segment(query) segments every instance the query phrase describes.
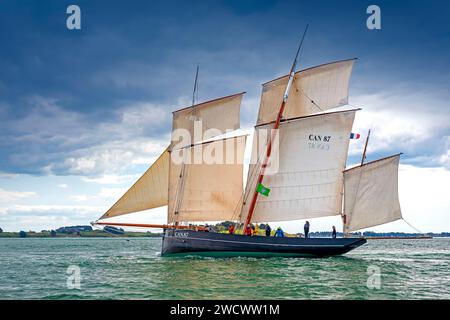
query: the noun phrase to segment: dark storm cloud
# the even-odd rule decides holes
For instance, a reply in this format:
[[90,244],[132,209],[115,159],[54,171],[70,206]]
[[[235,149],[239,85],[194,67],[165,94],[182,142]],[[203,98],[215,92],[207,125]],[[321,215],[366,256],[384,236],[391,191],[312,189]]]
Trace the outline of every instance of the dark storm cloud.
[[[395,103],[368,107],[369,111],[388,109],[395,110],[397,115],[408,114],[410,118],[437,115],[442,119],[448,116],[448,108],[444,101],[448,101],[450,28],[447,23],[450,10],[446,1],[435,7],[424,2],[396,3],[378,1],[382,10],[382,30],[369,31],[365,26],[367,2],[295,1],[123,1],[119,2],[77,1],[82,13],[82,30],[70,31],[65,27],[66,9],[72,1],[5,1],[0,4],[0,119],[0,172],[24,172],[36,174],[98,174],[123,168],[137,156],[154,156],[168,139],[171,111],[188,103],[196,64],[200,64],[200,99],[204,100],[246,90],[242,114],[243,122],[248,125],[254,122],[260,91],[260,83],[287,73],[299,36],[307,22],[312,22],[299,64],[304,67],[344,58],[359,57],[352,79],[350,97],[389,92],[396,96]],[[408,140],[408,157],[419,165],[435,163],[448,149],[448,125],[439,128],[424,140]],[[422,93],[415,104],[401,98],[415,92]],[[391,150],[404,149],[404,139],[393,139]]]

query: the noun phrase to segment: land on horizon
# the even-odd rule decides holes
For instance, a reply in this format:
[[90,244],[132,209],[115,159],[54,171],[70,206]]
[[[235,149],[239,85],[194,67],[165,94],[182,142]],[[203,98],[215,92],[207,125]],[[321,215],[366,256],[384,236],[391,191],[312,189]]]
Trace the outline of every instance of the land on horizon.
[[[62,227],[55,230],[47,230],[35,231],[31,230],[27,231],[11,232],[5,232],[0,227],[0,238],[76,238],[85,237],[85,238],[100,237],[162,237],[162,232],[152,232],[148,231],[144,232],[129,231],[125,231],[121,229],[112,228],[121,233],[110,232],[112,231],[96,230],[88,226],[70,226],[68,227]],[[440,237],[450,237],[450,232],[433,233],[435,232],[423,233],[387,232],[380,232],[366,231],[364,232],[357,232],[350,234],[353,236],[360,236],[368,238],[409,238]],[[310,237],[331,237],[331,232],[327,231],[318,231],[309,233]],[[226,233],[228,228],[227,222],[224,222],[213,225],[217,232]],[[257,235],[264,236],[264,225],[260,224]],[[289,237],[303,236],[303,234],[299,233],[294,234],[284,233]],[[342,233],[338,231],[337,236],[342,237]],[[271,233],[275,233],[273,229]]]

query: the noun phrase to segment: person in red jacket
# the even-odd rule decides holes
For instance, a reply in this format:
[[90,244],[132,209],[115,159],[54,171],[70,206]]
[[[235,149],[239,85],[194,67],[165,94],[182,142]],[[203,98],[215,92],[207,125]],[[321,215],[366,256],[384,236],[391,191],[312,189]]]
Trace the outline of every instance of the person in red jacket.
[[229,234],[234,234],[235,228],[233,224],[232,223],[229,227],[228,232],[229,230]]
[[244,235],[251,236],[252,236],[252,229],[249,223],[245,228],[244,231]]

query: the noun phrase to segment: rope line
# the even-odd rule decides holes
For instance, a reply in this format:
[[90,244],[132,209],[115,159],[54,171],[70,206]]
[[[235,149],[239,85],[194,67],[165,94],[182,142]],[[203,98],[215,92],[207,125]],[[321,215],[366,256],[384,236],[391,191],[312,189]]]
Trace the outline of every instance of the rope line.
[[405,222],[413,229],[417,232],[421,234],[423,234],[425,233],[416,228],[406,220],[402,217],[402,220]]

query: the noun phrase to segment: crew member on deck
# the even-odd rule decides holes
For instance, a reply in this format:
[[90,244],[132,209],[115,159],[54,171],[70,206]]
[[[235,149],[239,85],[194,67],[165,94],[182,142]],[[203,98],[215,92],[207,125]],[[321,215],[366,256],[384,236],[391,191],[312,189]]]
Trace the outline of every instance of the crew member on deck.
[[252,234],[252,229],[249,223],[244,229],[244,235],[251,236]]
[[304,226],[304,230],[305,238],[308,238],[309,231],[310,225],[308,221],[307,220]]
[[337,234],[335,226],[332,226],[332,238],[335,239]]
[[267,225],[266,223],[265,229],[265,233],[266,237],[270,237],[271,233],[271,228],[268,223]]
[[276,231],[274,236],[277,237],[284,237],[284,233],[282,229],[279,227],[278,227]]
[[255,230],[255,225],[251,224],[251,235],[254,235],[256,231]]
[[234,224],[231,224],[229,227],[228,232],[229,230],[229,234],[234,234],[235,229]]

